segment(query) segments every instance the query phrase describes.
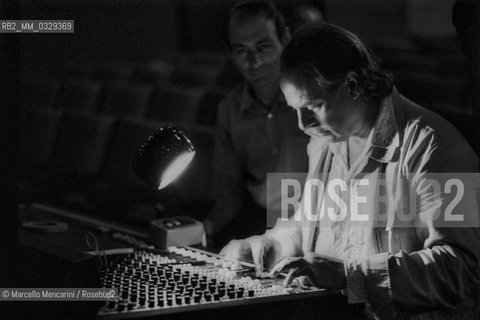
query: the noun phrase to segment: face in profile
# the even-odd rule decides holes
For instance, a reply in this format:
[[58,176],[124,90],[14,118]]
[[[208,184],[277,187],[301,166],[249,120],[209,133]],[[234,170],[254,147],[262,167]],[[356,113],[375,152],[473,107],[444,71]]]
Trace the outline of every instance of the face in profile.
[[352,136],[359,124],[360,115],[358,110],[353,103],[348,88],[343,82],[329,89],[325,89],[317,85],[312,86],[308,88],[300,88],[291,82],[285,80],[281,82],[281,89],[289,106],[296,110],[298,118],[298,125],[300,129],[310,136],[327,140],[329,142],[337,142],[345,140]]
[[231,56],[232,60],[249,84],[254,87],[268,85],[274,83],[278,85],[279,69],[279,61],[283,46],[278,37],[274,21],[268,19],[260,13],[256,15],[243,17],[234,17],[230,23],[229,30],[229,38],[231,50]]

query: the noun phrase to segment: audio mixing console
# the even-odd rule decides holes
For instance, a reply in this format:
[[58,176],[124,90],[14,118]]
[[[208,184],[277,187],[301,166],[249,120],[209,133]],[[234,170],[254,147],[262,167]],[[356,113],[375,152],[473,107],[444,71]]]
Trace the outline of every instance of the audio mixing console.
[[139,316],[139,313],[156,314],[167,314],[192,310],[246,304],[265,301],[271,301],[296,297],[305,297],[320,294],[324,291],[316,288],[298,287],[282,287],[282,278],[254,278],[254,271],[249,268],[232,270],[233,264],[214,255],[194,248],[183,248],[171,247],[166,250],[139,250],[127,255],[110,256],[106,267],[102,270],[100,275],[102,283],[105,288],[113,288],[118,290],[118,301],[109,301],[100,309],[99,314],[102,318],[126,318]]
[[[23,227],[19,231],[19,243],[24,246],[25,258],[20,260],[19,267],[26,269],[20,272],[28,287],[100,287],[116,289],[118,299],[93,305],[88,304],[68,305],[57,304],[46,309],[39,304],[30,305],[25,311],[35,316],[38,312],[57,314],[59,309],[73,319],[92,319],[82,314],[92,311],[98,320],[119,319],[149,319],[158,318],[171,320],[196,319],[260,319],[264,320],[291,319],[357,319],[363,308],[346,304],[346,298],[340,294],[312,287],[282,287],[284,278],[255,277],[254,269],[247,263],[238,266],[213,253],[192,247],[171,247],[159,250],[149,243],[148,234],[117,223],[38,204],[21,209],[21,216],[31,221],[54,221],[68,225],[67,230],[63,229],[57,232],[39,233]],[[88,233],[90,240],[95,239],[95,246],[85,240]]]

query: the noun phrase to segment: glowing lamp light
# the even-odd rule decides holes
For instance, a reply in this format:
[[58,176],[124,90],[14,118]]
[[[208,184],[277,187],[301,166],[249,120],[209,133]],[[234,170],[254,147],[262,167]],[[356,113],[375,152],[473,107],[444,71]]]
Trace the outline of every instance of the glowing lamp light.
[[137,153],[133,164],[134,170],[138,177],[145,183],[159,190],[167,186],[181,174],[187,167],[194,157],[195,151],[191,142],[181,130],[173,126],[166,126],[154,132],[140,148]]

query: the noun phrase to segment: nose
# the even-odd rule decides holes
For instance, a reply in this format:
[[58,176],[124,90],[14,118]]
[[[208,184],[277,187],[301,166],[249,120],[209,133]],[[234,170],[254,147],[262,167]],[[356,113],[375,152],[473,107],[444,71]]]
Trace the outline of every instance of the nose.
[[311,110],[306,108],[297,108],[296,111],[297,111],[298,123],[299,128],[303,131],[307,128],[312,126],[316,126],[320,125],[320,123],[316,117],[314,111]]
[[248,53],[247,58],[248,64],[252,67],[259,67],[261,64],[261,60],[259,56],[259,53],[253,50],[250,50]]

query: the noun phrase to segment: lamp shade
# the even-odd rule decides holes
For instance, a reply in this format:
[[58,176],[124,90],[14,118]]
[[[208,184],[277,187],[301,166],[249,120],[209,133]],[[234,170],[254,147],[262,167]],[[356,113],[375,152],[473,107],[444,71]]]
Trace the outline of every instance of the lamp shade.
[[191,142],[181,130],[173,126],[166,126],[154,132],[140,148],[137,153],[133,163],[135,173],[145,183],[159,190],[165,187],[183,172],[184,170],[192,160],[195,154],[194,148]]

